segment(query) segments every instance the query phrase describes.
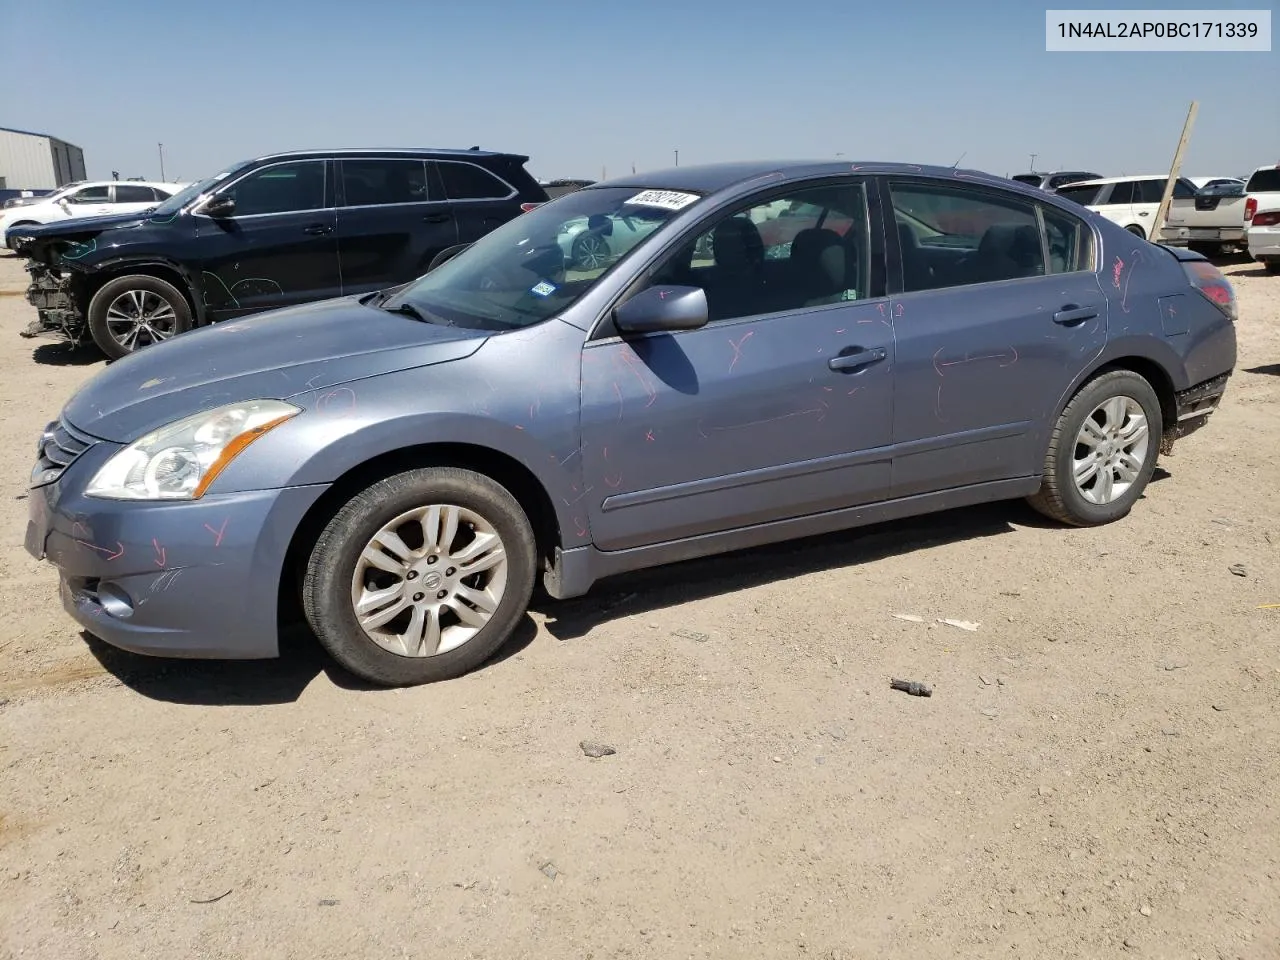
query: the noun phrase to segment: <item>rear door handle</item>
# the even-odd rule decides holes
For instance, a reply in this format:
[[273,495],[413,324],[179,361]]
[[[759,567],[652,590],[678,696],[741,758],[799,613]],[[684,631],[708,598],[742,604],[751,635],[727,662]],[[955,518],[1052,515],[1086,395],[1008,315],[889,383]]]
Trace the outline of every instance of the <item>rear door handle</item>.
[[441,223],[446,222],[451,219],[451,215],[447,213],[441,214],[431,214],[423,217],[423,221],[427,223]]
[[303,228],[303,232],[310,235],[324,235],[332,232],[333,228],[325,224],[312,224]]
[[1058,324],[1066,326],[1074,326],[1099,316],[1097,307],[1079,307],[1072,305],[1068,305],[1053,314],[1053,321]]
[[866,349],[852,347],[843,349],[840,354],[830,359],[827,364],[832,371],[852,372],[883,360],[887,357],[887,351],[883,348]]

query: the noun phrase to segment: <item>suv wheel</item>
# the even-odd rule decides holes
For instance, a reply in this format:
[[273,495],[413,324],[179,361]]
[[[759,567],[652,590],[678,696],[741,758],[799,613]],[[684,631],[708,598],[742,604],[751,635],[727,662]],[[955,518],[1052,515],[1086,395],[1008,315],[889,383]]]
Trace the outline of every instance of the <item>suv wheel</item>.
[[508,639],[523,616],[531,596],[536,570],[536,548],[531,526],[519,504],[505,488],[486,476],[462,469],[439,467],[408,471],[377,482],[352,498],[325,527],[310,555],[303,582],[302,598],[305,615],[323,647],[345,668],[364,679],[386,686],[412,685],[453,678],[480,666]]
[[170,283],[149,275],[128,275],[111,280],[100,288],[90,301],[88,312],[88,326],[94,342],[112,360],[121,358],[145,346],[168,339],[191,328],[191,310],[183,294]]
[[1104,374],[1085,384],[1065,407],[1052,433],[1044,466],[1041,490],[1028,500],[1035,509],[1054,519],[1079,527],[1109,523],[1126,515],[1143,492],[1154,470],[1164,426],[1159,401],[1149,382],[1132,371],[1120,370]]

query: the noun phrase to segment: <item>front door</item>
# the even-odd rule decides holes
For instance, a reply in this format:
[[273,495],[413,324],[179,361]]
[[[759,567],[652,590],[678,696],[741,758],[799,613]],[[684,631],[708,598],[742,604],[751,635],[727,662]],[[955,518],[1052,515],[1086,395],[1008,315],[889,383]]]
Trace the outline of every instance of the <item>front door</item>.
[[330,160],[299,160],[281,162],[258,168],[216,192],[215,197],[231,197],[236,205],[229,216],[214,218],[196,212],[200,295],[212,321],[341,295],[341,285]]
[[349,296],[408,282],[425,273],[434,256],[457,243],[457,225],[435,179],[428,181],[428,165],[421,159],[392,158],[351,158],[338,161],[341,171],[337,231],[343,293]]
[[[1033,476],[1040,471],[1050,429],[1065,389],[1105,347],[1108,301],[1094,269],[1094,236],[1085,223],[1057,208],[1003,192],[922,179],[902,179],[888,183],[902,267],[902,292],[891,299],[898,358],[893,405],[894,497],[978,483]],[[1042,212],[1045,229],[1042,237],[1036,207]]]
[[[638,287],[673,284],[701,286],[709,298],[710,322],[698,331],[620,338],[610,329],[587,345],[582,356],[582,501],[595,545],[611,551],[842,508],[887,497],[891,478],[889,457],[894,340],[883,288],[883,250],[869,217],[864,180],[844,178],[788,193],[794,204],[776,204],[777,190],[707,224],[706,232],[685,241]],[[804,223],[770,224],[771,213],[798,206]]]

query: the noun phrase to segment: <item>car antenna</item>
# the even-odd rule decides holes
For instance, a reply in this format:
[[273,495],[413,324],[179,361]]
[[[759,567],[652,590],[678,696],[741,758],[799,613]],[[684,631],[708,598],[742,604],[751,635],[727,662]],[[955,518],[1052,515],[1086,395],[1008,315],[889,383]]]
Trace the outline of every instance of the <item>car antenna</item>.
[[967,150],[960,155],[953,165],[953,169],[957,168],[959,164],[964,158],[967,154]]

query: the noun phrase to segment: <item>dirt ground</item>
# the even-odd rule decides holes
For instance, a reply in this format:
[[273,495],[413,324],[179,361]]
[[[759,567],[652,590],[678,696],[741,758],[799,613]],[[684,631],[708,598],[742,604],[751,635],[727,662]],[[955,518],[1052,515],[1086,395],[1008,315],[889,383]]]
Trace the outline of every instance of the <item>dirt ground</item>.
[[[538,612],[495,664],[456,682],[400,692],[365,689],[325,661],[306,637],[294,638],[281,661],[225,664],[146,660],[86,639],[58,607],[54,570],[22,552],[26,483],[37,434],[76,386],[102,367],[96,356],[17,337],[31,316],[18,259],[0,257],[0,444],[9,451],[0,486],[0,601],[9,612],[0,624],[0,958],[658,958],[1280,957],[1280,606],[1280,478],[1280,278],[1242,261],[1228,267],[1241,301],[1240,362],[1223,407],[1204,431],[1180,443],[1128,520],[1098,530],[1061,530],[1016,503],[971,509],[647,573]],[[930,700],[889,691],[895,675],[935,684]],[[612,744],[617,754],[590,760],[581,740]],[[980,622],[974,633],[936,622],[938,617]]]

